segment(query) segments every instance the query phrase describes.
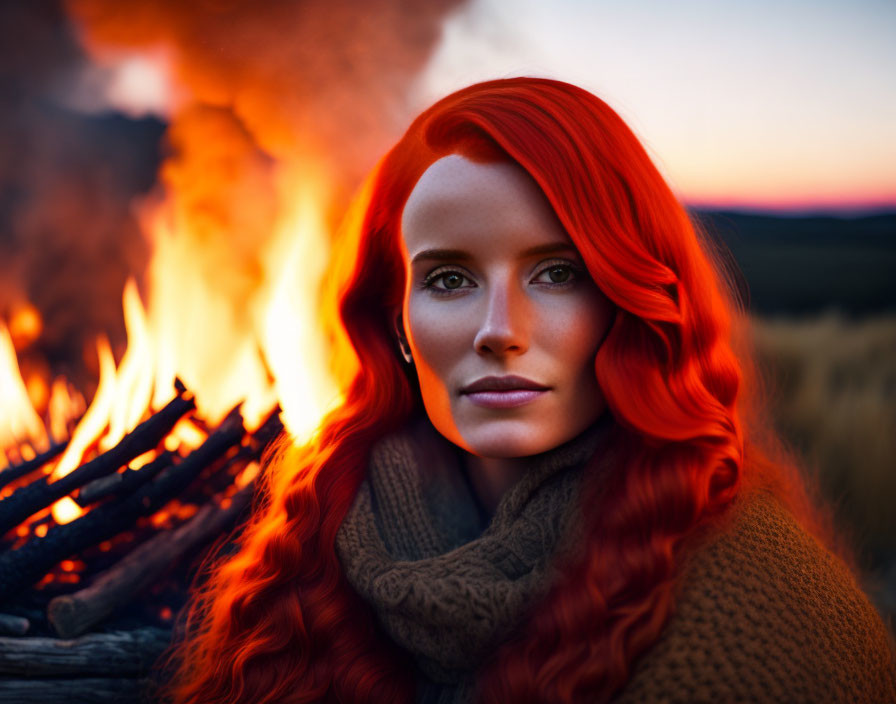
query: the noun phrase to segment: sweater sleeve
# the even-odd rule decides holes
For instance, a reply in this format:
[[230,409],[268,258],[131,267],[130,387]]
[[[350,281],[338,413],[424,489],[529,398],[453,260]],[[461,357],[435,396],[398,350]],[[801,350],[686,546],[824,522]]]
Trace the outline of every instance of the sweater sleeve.
[[636,663],[629,681],[616,702],[710,703],[729,702],[866,702],[874,704],[896,702],[896,667],[891,635],[846,566],[809,535],[773,497],[759,494],[739,503],[727,528],[685,560],[673,613],[660,638]]

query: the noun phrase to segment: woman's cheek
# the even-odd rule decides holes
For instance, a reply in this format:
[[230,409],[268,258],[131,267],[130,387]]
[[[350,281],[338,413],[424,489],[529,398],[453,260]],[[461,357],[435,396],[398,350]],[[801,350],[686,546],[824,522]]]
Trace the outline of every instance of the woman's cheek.
[[469,332],[469,316],[464,316],[459,306],[451,306],[451,302],[431,301],[416,301],[412,298],[409,304],[407,314],[409,339],[424,403],[431,418],[435,421],[434,415],[449,417],[453,387],[464,381],[454,377],[468,347],[472,353],[472,339]]
[[604,299],[587,291],[560,298],[535,307],[538,316],[533,327],[538,343],[557,364],[561,365],[567,370],[586,365],[592,368],[594,357],[606,330],[608,315]]

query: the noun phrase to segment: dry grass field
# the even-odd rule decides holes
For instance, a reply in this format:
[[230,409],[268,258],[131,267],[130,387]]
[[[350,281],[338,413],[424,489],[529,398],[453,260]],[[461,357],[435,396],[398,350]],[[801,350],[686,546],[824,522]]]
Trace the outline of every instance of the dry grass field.
[[839,524],[849,533],[859,552],[860,562],[869,571],[867,588],[884,613],[896,617],[896,315],[892,314],[853,320],[832,313],[803,319],[754,319],[754,338],[760,368],[767,379],[774,422],[788,444],[801,456],[810,475],[816,479],[823,494],[834,505]]

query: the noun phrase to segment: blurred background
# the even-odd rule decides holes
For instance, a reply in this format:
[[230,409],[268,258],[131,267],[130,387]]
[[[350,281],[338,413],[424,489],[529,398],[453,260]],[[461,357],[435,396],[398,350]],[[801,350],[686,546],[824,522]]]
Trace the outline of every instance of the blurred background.
[[[755,345],[772,394],[774,421],[835,508],[838,522],[858,548],[869,592],[891,623],[896,610],[896,200],[896,7],[886,0],[628,2],[456,0],[371,0],[239,1],[1,0],[0,5],[0,378],[0,448],[15,463],[23,442],[41,443],[32,421],[15,420],[17,398],[46,425],[58,385],[72,403],[93,398],[103,358],[95,342],[105,335],[118,362],[141,329],[156,341],[153,368],[179,374],[203,401],[227,386],[230,395],[205,413],[214,418],[233,398],[278,396],[295,435],[307,433],[333,395],[331,386],[313,387],[313,378],[326,378],[326,342],[317,331],[317,295],[339,225],[364,176],[417,112],[442,95],[477,80],[518,75],[548,76],[578,83],[603,98],[629,123],[709,238],[731,255],[742,273],[741,289],[755,322]],[[129,280],[132,306],[128,326],[121,302]],[[297,321],[304,334],[286,332],[282,320]],[[302,389],[299,398],[287,399],[286,387]]]

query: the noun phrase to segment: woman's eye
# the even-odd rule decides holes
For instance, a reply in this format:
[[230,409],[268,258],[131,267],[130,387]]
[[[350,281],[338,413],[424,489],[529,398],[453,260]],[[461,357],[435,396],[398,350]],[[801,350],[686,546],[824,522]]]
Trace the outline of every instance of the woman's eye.
[[567,267],[561,267],[552,267],[548,272],[549,278],[555,283],[563,283],[570,279],[572,274],[571,270]]
[[564,284],[569,283],[575,279],[575,272],[572,266],[565,264],[555,264],[544,269],[535,277],[534,281],[540,283]]
[[446,273],[441,276],[442,283],[446,289],[456,289],[461,287],[465,278],[457,273]]
[[465,275],[457,271],[437,271],[427,276],[423,282],[423,287],[441,292],[448,291],[454,291],[459,289],[472,287],[473,285]]

